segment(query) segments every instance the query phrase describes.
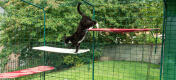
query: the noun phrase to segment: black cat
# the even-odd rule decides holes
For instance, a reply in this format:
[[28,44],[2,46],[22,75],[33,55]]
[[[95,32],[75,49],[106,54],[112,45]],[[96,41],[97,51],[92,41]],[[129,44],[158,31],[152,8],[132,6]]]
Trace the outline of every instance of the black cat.
[[80,11],[80,5],[83,4],[79,2],[77,8],[78,12],[82,17],[82,18],[79,23],[79,25],[76,31],[73,35],[66,37],[65,38],[65,42],[66,44],[71,43],[72,44],[71,47],[76,47],[76,49],[75,53],[77,53],[80,46],[80,44],[84,39],[87,32],[87,28],[88,29],[92,26],[96,25],[97,22],[93,20],[89,17],[84,14]]

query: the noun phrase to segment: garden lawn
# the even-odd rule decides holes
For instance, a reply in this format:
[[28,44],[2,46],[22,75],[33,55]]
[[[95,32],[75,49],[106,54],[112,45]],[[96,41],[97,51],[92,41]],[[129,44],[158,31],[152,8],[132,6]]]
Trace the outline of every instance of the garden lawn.
[[[149,71],[149,64],[147,63],[136,62],[118,61],[104,61],[100,62],[95,62],[95,68],[94,77],[95,79],[93,80],[147,80],[148,77],[148,80],[159,80],[160,71],[159,66],[160,65],[153,64],[152,63]],[[74,67],[68,69],[64,69],[60,71],[48,72],[47,71],[45,80],[92,80],[92,64],[90,65],[85,65]],[[35,77],[31,80],[40,80],[39,77]],[[149,74],[147,76],[147,70]]]

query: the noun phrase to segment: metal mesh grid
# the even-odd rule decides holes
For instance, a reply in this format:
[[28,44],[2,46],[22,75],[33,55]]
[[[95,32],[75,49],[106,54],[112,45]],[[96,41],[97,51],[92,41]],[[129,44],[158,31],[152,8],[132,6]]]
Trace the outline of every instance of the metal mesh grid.
[[[96,33],[95,37],[96,39],[95,51],[94,80],[159,80],[160,70],[161,46],[159,43],[155,54],[155,43],[149,44],[148,45],[147,41],[153,40],[151,32],[142,32],[137,34],[147,34],[147,36],[143,36],[144,39],[137,39],[133,37],[135,33],[126,33],[122,34],[110,33],[100,33]],[[23,56],[24,55],[28,54],[28,59],[20,58],[21,63],[17,63],[22,66],[8,71],[17,70],[43,65],[55,66],[55,70],[39,74],[29,75],[31,76],[26,76],[16,79],[23,80],[21,79],[40,80],[92,80],[92,62],[92,50],[87,53],[79,55],[73,55],[57,54],[32,50],[31,47],[36,46],[43,46],[44,39],[43,38],[44,27],[42,10],[31,6],[29,6],[27,11],[22,11],[27,13],[23,15],[18,15],[16,10],[11,10],[11,12],[16,12],[14,17],[14,21],[19,16],[23,16],[26,22],[22,23],[26,26],[21,27],[15,26],[13,33],[21,35],[9,35],[9,37],[15,36],[14,41],[10,41],[13,42],[9,44],[13,45],[16,44],[18,48],[16,52],[20,52]],[[154,1],[153,5],[157,3],[154,10],[152,10],[150,1],[130,0],[132,1],[122,1],[116,2],[115,0],[100,0],[98,1],[90,0],[90,2],[95,4],[96,13],[95,18],[101,25],[102,28],[162,28],[162,22],[154,22],[154,20],[159,19],[162,21],[162,13],[157,14],[156,8],[162,10],[163,7],[161,6],[162,2],[161,0]],[[63,8],[54,15],[48,14],[53,12],[51,12],[46,8],[46,25],[46,45],[54,47],[65,47],[63,42],[59,42],[62,38],[61,36],[57,37],[62,33],[67,33],[72,34],[76,30],[77,24],[81,17],[78,15],[70,17],[70,14],[77,14],[76,8],[77,4],[76,5],[77,1],[68,1],[58,6]],[[92,47],[92,33],[89,33],[86,39],[81,46],[81,48],[86,49]],[[90,16],[92,16],[92,7],[85,5],[83,5],[83,11]],[[122,6],[132,12],[128,15],[121,15],[124,13],[120,13]],[[123,37],[118,37],[125,34],[130,37],[128,40],[124,41]],[[106,9],[106,14],[101,14],[99,8]],[[140,10],[141,14],[134,11],[136,10]],[[110,8],[113,7],[109,4],[114,4],[114,9]],[[135,6],[137,5],[140,4],[140,8]],[[28,4],[23,3],[24,6],[27,6]],[[70,12],[72,8],[75,12]],[[113,11],[111,12],[107,9],[112,9]],[[68,26],[73,26],[70,28],[65,28]],[[117,40],[113,42],[115,36]],[[110,43],[102,44],[106,41]],[[110,15],[109,13],[114,13],[114,15]],[[57,17],[58,19],[48,17],[53,17]],[[52,23],[59,24],[57,25],[50,24]],[[52,0],[47,3],[51,4]],[[14,63],[10,64],[15,67]],[[150,16],[155,13],[157,15]],[[111,20],[115,19],[115,22],[111,21]],[[55,6],[54,6],[52,10],[54,11]],[[103,1],[107,3],[102,4]],[[26,44],[29,46],[22,46]],[[28,15],[32,13],[34,15]],[[63,23],[65,25],[59,25]],[[150,36],[152,38],[146,38]],[[16,47],[15,45],[10,47]],[[36,1],[35,3],[40,4]],[[125,20],[132,19],[129,21]],[[129,7],[134,6],[136,7]],[[23,19],[20,20],[23,21]]]
[[176,31],[175,24],[176,26],[175,21],[176,21],[175,17],[176,9],[175,11],[176,6],[175,5],[175,1],[173,0],[164,0],[165,2],[165,18],[164,23],[165,21],[164,30],[165,28],[164,33],[165,37],[164,44],[164,53],[163,53],[164,58],[163,62],[164,60],[163,69],[163,76],[164,78],[162,79],[167,80],[174,80],[176,79],[175,74],[176,70],[175,69],[175,45],[174,47],[175,43],[175,39],[176,39],[174,36],[176,32],[175,29]]

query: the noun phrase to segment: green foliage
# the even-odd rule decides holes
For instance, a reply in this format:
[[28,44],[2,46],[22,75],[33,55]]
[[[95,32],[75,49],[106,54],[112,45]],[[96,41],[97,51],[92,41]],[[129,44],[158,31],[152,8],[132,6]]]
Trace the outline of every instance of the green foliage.
[[152,37],[150,37],[154,35],[151,34],[146,36],[147,39],[146,40],[147,42],[152,44],[155,43],[156,43],[156,39],[157,39],[157,43],[162,43],[161,38]]
[[[91,52],[88,53],[79,55],[72,55],[64,56],[64,64],[68,65],[69,66],[79,66],[84,64],[88,64],[92,62],[92,56],[93,56]],[[95,59],[101,56],[103,54],[101,52],[97,51],[95,51],[94,55]]]
[[[96,19],[101,25],[101,27],[108,28],[161,28],[162,26],[162,14],[163,16],[162,9],[162,3],[154,2],[156,1],[153,1],[149,2],[137,2],[125,4],[116,5],[110,4],[108,4],[104,6],[100,5],[101,6],[96,7]],[[126,33],[122,34],[111,33],[105,34],[107,33],[104,33],[99,36],[100,40],[107,42],[114,43],[128,43],[133,39],[130,39],[131,37],[136,36],[134,33],[130,33],[130,37],[129,35],[128,37]],[[162,31],[161,29],[159,33]],[[151,42],[147,42],[145,43],[149,43]],[[149,34],[144,34],[147,35]]]
[[[155,34],[153,34],[151,33],[147,35],[144,34],[146,33],[143,33],[137,36],[133,39],[134,43],[139,44],[156,44],[156,40],[157,40],[157,44],[161,44],[162,42],[160,37],[156,36],[157,35]],[[152,35],[156,35],[154,36]],[[157,38],[156,39],[156,37],[157,37]]]
[[[138,2],[134,3],[122,4],[115,5],[113,4],[113,0],[112,1],[108,0],[99,0],[94,3],[96,5],[95,10],[96,8],[96,19],[100,24],[101,27],[106,28],[151,28],[162,27],[162,3],[154,2],[156,1],[146,2]],[[34,38],[36,38],[35,41],[39,41],[42,42],[43,40],[43,15],[42,10],[33,7],[18,0],[13,0],[5,4],[9,7],[6,7],[6,11],[8,11],[9,16],[6,21],[4,26],[5,28],[10,27],[10,30],[4,33],[3,35],[5,34],[8,36],[3,39],[4,40],[10,39],[10,42],[14,42],[14,38],[10,36],[15,36],[15,42],[20,40],[20,43],[25,38],[29,40],[29,41]],[[79,21],[81,17],[80,16],[77,12],[76,7],[76,1],[62,0],[64,1],[58,0],[55,1],[53,0],[50,2],[44,2],[47,3],[45,8],[47,21],[46,22],[46,40],[50,42],[51,41],[61,41],[64,34],[70,35],[75,31]],[[110,42],[114,43],[116,39],[120,38],[124,40],[130,38],[125,35],[111,33],[108,35],[104,34],[98,37],[103,38],[102,41],[104,42]],[[86,12],[89,16],[93,16],[92,15],[90,11],[93,9],[89,6],[83,5],[82,8],[83,12]],[[36,0],[34,1],[30,1],[40,5],[44,3]],[[102,3],[104,5],[99,5],[98,3]],[[71,4],[75,4],[71,6],[68,5]],[[16,30],[21,28],[22,30]],[[20,34],[26,34],[24,35],[18,35]],[[87,37],[91,38],[91,35]],[[56,3],[51,3],[52,1]],[[134,36],[136,35],[132,35],[130,36]],[[14,30],[18,31],[15,32]],[[4,27],[3,30],[5,30]],[[87,40],[88,41],[92,39]],[[105,3],[108,2],[110,3]]]
[[64,64],[64,62],[63,58],[64,60],[63,56],[65,56],[60,54],[49,53],[47,56],[46,62],[48,66],[49,65],[52,66],[58,69],[66,66],[62,65]]

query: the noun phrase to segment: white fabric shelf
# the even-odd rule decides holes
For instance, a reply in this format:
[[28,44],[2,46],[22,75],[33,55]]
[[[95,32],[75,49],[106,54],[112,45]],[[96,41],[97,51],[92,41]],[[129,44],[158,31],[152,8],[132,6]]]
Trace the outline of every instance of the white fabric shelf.
[[72,54],[78,54],[85,53],[90,51],[90,49],[79,49],[77,53],[75,53],[76,49],[71,49],[63,48],[59,48],[46,46],[41,46],[39,47],[34,47],[31,49],[37,50],[51,52],[59,53]]

